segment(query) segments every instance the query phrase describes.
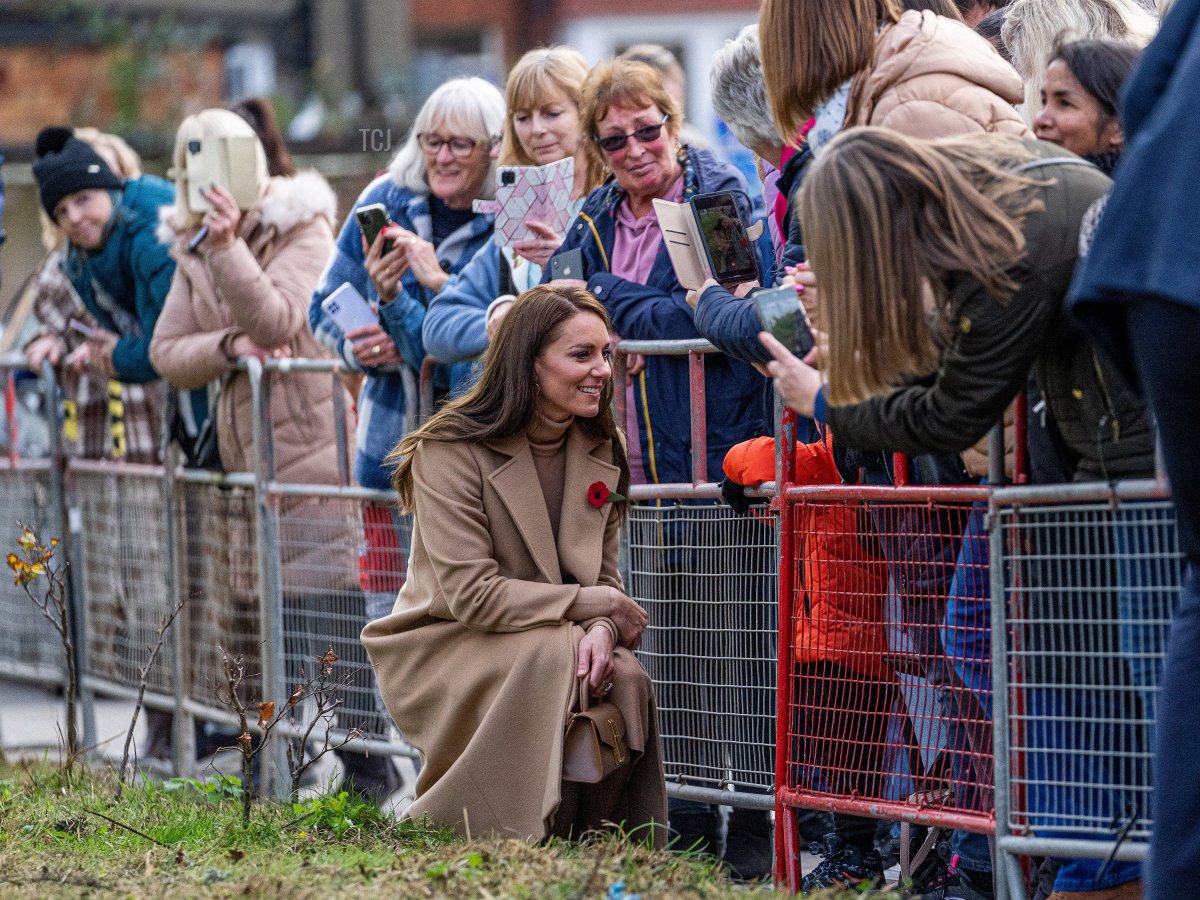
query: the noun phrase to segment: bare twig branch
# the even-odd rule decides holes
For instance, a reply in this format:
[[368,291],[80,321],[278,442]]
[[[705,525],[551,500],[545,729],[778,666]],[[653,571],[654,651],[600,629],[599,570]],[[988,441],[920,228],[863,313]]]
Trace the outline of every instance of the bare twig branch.
[[170,846],[154,838],[135,828],[96,810],[84,807],[85,812],[103,819],[115,825],[157,845],[170,850]]
[[144,702],[144,698],[148,683],[148,675],[164,643],[165,635],[184,606],[185,598],[181,597],[172,610],[164,619],[158,630],[155,643],[151,649],[145,663],[139,670],[139,688],[130,723],[126,736],[121,764],[118,774],[118,780],[115,798],[120,801],[127,776],[131,745]]

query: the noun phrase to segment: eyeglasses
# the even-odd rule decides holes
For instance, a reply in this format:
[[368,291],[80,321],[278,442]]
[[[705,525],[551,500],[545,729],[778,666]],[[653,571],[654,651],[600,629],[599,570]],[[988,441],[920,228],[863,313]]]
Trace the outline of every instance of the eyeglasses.
[[664,114],[662,120],[656,124],[643,126],[636,129],[632,133],[612,135],[603,138],[594,134],[593,139],[605,152],[613,153],[625,148],[630,138],[634,138],[641,144],[648,144],[658,139],[662,128],[666,125],[669,115]]
[[[419,133],[417,137],[418,142],[423,150],[431,156],[436,157],[443,146],[448,146],[453,157],[460,160],[467,159],[481,142],[470,138],[460,137],[443,138],[437,135],[428,133]],[[495,144],[495,138],[490,143]]]

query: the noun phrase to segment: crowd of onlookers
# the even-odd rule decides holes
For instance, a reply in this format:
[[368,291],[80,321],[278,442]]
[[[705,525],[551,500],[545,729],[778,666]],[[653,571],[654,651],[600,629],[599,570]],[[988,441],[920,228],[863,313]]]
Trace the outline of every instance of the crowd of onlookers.
[[[47,257],[36,277],[38,333],[24,348],[31,366],[57,365],[79,454],[159,462],[161,406],[189,465],[229,472],[254,469],[250,383],[239,359],[336,358],[349,396],[326,374],[290,374],[275,384],[271,410],[277,480],[323,486],[344,483],[335,417],[344,410],[356,485],[391,489],[395,449],[413,422],[413,379],[427,378],[438,401],[467,393],[521,297],[538,284],[585,289],[603,306],[613,341],[707,339],[720,350],[704,360],[705,460],[695,461],[687,357],[628,355],[624,369],[624,450],[633,484],[688,484],[698,461],[739,510],[747,487],[774,479],[774,388],[800,417],[797,481],[812,484],[893,484],[893,453],[907,454],[912,485],[980,485],[1025,457],[1034,483],[1152,478],[1157,435],[1178,501],[1181,546],[1195,576],[1197,439],[1186,344],[1197,335],[1187,209],[1194,165],[1198,2],[1178,0],[1174,12],[1129,0],[763,0],[759,22],[729,40],[712,61],[713,108],[757,161],[761,182],[752,188],[684,119],[682,69],[663,47],[638,46],[593,66],[569,46],[530,51],[512,67],[502,91],[478,77],[447,80],[423,104],[401,149],[343,215],[320,174],[296,170],[266,102],[197,112],[179,126],[168,181],[148,175],[122,139],[87,128],[48,127],[38,135],[35,164]],[[804,613],[795,633],[799,706],[827,712],[793,723],[797,747],[828,791],[869,797],[880,791],[880,760],[839,750],[848,732],[859,747],[877,747],[898,686],[884,659],[883,604],[897,600],[948,720],[988,721],[990,647],[954,636],[987,631],[986,534],[981,507],[947,515],[862,504],[812,514],[798,535]],[[1186,770],[1186,652],[1168,666],[1166,693],[1157,692],[1162,641],[1138,627],[1153,598],[1137,565],[1089,572],[1088,591],[1047,595],[1045,616],[1108,621],[1122,662],[1110,676],[1140,708],[1085,709],[1048,674],[1033,701],[1049,721],[1125,721],[1135,743],[1157,718],[1157,779],[1171,773],[1173,801],[1154,799],[1160,837],[1148,897],[1175,897],[1168,879],[1195,858],[1196,780]],[[340,657],[362,659],[358,630],[389,612],[407,571],[411,534],[396,508],[368,505],[359,516],[333,500],[284,498],[281,536],[285,615],[301,656],[333,639]],[[745,225],[766,224],[753,245],[758,281],[684,288],[669,257],[653,204],[730,191]],[[678,844],[721,855],[739,878],[758,879],[771,872],[773,824],[769,813],[673,799],[667,815]],[[493,215],[476,207],[496,195],[496,165],[538,166],[573,159],[570,223],[563,234],[540,222],[508,247],[493,239]],[[824,855],[803,889],[882,880],[875,821],[840,814],[805,818]],[[697,649],[683,617],[661,629],[651,671],[675,763],[702,765],[709,750],[679,709],[686,686],[670,659]],[[992,851],[985,837],[960,831],[913,889],[913,896],[974,900],[993,896]],[[1140,864],[1082,858],[1046,861],[1042,898],[1142,897]],[[188,174],[197,145],[245,137],[255,148],[255,200]],[[816,346],[802,361],[762,332],[754,292],[790,285],[811,324]],[[747,577],[725,623],[731,633],[764,635],[745,655],[768,662],[741,672],[747,697],[774,678],[771,634],[748,619],[774,582]],[[400,782],[386,757],[342,753],[347,779],[364,794],[385,798]],[[1029,405],[1027,451],[989,459],[988,431],[1012,420],[1017,399]],[[347,283],[366,299],[378,320],[343,332],[323,301]],[[689,555],[681,552],[654,583],[659,609],[689,595]],[[1039,780],[1120,783],[1101,752],[1068,774],[1043,761]],[[977,732],[951,727],[945,741],[964,760],[990,752]],[[1036,795],[1049,837],[1072,799],[1050,789]],[[1136,558],[1144,537],[1134,521],[1117,523],[1113,551]],[[390,223],[368,243],[357,211],[379,204]],[[1046,748],[1070,748],[1077,737],[1065,726],[1035,736]],[[151,755],[170,738],[170,716],[153,715]],[[664,542],[687,545],[686,520],[666,520]],[[747,525],[733,520],[713,544],[746,541]],[[735,693],[711,704],[715,716],[744,713]],[[1115,612],[1079,593],[1118,598]],[[555,257],[574,260],[570,274],[556,274]],[[1068,658],[1087,646],[1045,647]],[[714,633],[704,652],[724,652]]]

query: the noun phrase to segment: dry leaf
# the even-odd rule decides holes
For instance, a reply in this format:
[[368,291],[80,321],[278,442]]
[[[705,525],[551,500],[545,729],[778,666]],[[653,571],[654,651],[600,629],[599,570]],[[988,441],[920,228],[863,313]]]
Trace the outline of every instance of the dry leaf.
[[236,863],[242,860],[246,856],[245,852],[237,848],[230,848],[229,855],[232,862]]
[[264,727],[273,717],[275,712],[275,703],[267,701],[258,703],[259,715],[259,719],[258,723],[260,727]]

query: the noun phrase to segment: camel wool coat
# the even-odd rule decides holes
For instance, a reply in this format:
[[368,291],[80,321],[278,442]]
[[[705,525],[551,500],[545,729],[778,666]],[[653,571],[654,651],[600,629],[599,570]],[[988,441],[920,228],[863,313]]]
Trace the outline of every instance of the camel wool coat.
[[[362,634],[389,710],[404,736],[420,751],[423,763],[409,817],[430,816],[435,822],[475,836],[491,833],[537,841],[548,835],[561,799],[562,742],[567,715],[577,692],[577,648],[588,626],[607,621],[609,587],[622,588],[617,566],[619,516],[610,503],[596,509],[587,502],[588,487],[599,480],[615,491],[619,476],[609,441],[594,439],[573,424],[566,435],[564,486],[558,539],[556,543],[526,434],[480,443],[423,441],[413,455],[415,523],[408,577],[391,615],[368,624]],[[631,828],[650,822],[666,823],[666,803],[656,709],[649,679],[629,650],[617,647],[613,656],[616,672],[611,700],[620,706],[627,722],[626,742],[632,753],[630,775],[609,817]],[[651,829],[661,845],[666,829]]]

